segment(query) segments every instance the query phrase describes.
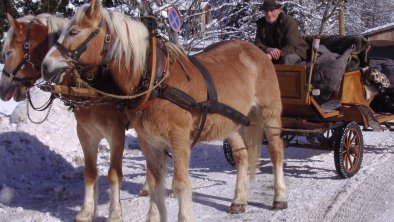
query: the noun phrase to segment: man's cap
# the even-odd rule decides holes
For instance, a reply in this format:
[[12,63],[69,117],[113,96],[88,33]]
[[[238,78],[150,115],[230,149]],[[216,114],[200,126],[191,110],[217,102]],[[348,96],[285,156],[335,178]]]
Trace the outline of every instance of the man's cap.
[[275,1],[277,0],[264,0],[264,2],[262,6],[261,5],[260,10],[262,10],[269,9],[269,10],[281,8],[279,7],[283,6]]

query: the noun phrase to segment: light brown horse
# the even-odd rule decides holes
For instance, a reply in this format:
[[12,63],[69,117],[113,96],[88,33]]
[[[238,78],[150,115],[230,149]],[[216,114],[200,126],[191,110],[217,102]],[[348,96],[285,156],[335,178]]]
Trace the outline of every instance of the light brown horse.
[[16,20],[11,16],[7,14],[11,28],[7,31],[7,36],[4,41],[4,45],[2,50],[2,54],[5,64],[2,72],[2,76],[0,84],[0,95],[2,100],[7,101],[12,98],[16,101],[20,101],[26,99],[26,93],[33,84],[41,77],[40,68],[42,60],[50,48],[63,30],[68,26],[69,20],[57,17],[47,14],[41,14],[37,16],[28,15]]
[[[36,16],[31,15],[16,19],[9,15],[8,18],[10,25],[2,52],[5,59],[5,65],[3,71],[3,75],[0,81],[0,99],[7,101],[13,97],[15,101],[20,101],[26,98],[26,93],[35,83],[41,76],[40,68],[45,55],[64,29],[68,26],[70,20],[47,14],[41,14]],[[97,154],[99,142],[104,138],[110,143],[111,152],[109,174],[109,179],[111,183],[111,212],[115,212],[109,216],[115,220],[120,217],[115,209],[120,207],[119,193],[120,189],[120,183],[122,176],[122,158],[125,140],[125,131],[129,126],[129,121],[126,112],[116,110],[113,104],[105,105],[94,105],[88,108],[79,108],[74,112],[77,123],[77,133],[84,153],[85,161],[84,176],[86,188],[84,208],[94,208],[97,203],[96,198],[97,194],[96,190],[97,184]],[[76,218],[79,220],[84,220],[84,218],[90,218],[94,215],[86,215],[82,213]],[[141,194],[147,194],[148,190],[147,184],[144,184]],[[30,58],[28,62],[24,62],[26,58]],[[18,68],[19,63],[25,65]],[[28,46],[25,51],[24,46]]]
[[[281,104],[279,86],[273,65],[260,49],[247,42],[236,40],[219,43],[194,57],[208,70],[216,87],[219,101],[232,107],[250,118],[253,123],[251,127],[244,127],[230,119],[218,114],[209,114],[199,141],[205,141],[228,138],[232,146],[237,164],[237,181],[234,197],[229,211],[237,213],[244,211],[247,202],[246,182],[249,158],[251,176],[254,174],[261,140],[261,129],[263,129],[269,142],[269,154],[273,164],[274,180],[274,195],[273,208],[278,209],[287,208],[287,190],[284,179],[283,170],[284,151],[281,136]],[[63,76],[80,64],[100,65],[103,60],[110,59],[109,67],[112,77],[124,94],[129,95],[133,93],[141,79],[146,65],[146,56],[149,49],[149,34],[147,28],[140,22],[118,13],[106,10],[101,5],[100,0],[92,0],[89,5],[82,6],[74,17],[69,28],[63,32],[58,41],[60,45],[51,49],[45,57],[42,67],[43,76],[45,80],[57,83],[62,80]],[[191,143],[197,133],[202,115],[200,111],[186,110],[164,99],[156,98],[143,111],[129,112],[133,127],[138,135],[138,139],[147,162],[150,205],[148,221],[166,221],[166,211],[164,199],[164,180],[166,173],[166,151],[173,153],[174,169],[172,189],[178,199],[179,206],[178,221],[195,221],[192,206],[192,196],[188,174]],[[207,100],[207,88],[201,74],[191,62],[185,53],[177,47],[167,43],[171,63],[165,77],[165,84],[183,91],[199,102]],[[108,54],[101,53],[107,33],[111,34],[112,44]],[[78,58],[72,58],[65,53],[84,48]],[[83,210],[88,211],[95,210],[85,206]]]

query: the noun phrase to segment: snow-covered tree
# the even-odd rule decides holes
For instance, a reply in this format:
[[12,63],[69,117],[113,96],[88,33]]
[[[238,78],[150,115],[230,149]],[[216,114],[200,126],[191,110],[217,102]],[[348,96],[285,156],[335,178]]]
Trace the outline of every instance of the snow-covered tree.
[[[210,43],[228,39],[238,38],[250,41],[254,40],[257,19],[263,16],[259,9],[263,2],[262,0],[102,0],[103,6],[124,13],[134,17],[141,16],[148,3],[152,6],[154,15],[157,19],[162,35],[169,39],[171,35],[171,30],[167,20],[167,11],[169,7],[176,7],[181,14],[183,25],[181,31],[178,35],[181,44],[187,51],[197,48],[206,47],[202,43]],[[328,34],[338,34],[338,0],[281,0],[285,12],[293,16],[298,23],[303,35]],[[365,30],[386,24],[394,21],[394,1],[380,0],[345,0],[345,33],[351,35],[361,33]],[[45,12],[70,17],[80,5],[86,2],[86,0],[1,0],[0,4],[0,13],[5,19],[6,11],[16,17],[28,14],[37,14]],[[0,42],[3,38],[4,33],[8,28],[8,21],[3,19],[0,23]],[[202,7],[206,6],[208,2],[208,11],[202,11]]]

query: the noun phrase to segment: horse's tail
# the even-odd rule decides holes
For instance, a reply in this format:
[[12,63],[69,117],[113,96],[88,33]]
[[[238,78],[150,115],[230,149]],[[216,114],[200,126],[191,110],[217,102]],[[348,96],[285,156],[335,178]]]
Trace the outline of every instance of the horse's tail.
[[[248,157],[249,171],[250,181],[254,181],[256,172],[256,169],[258,164],[258,160],[260,156],[260,149],[263,137],[263,128],[262,128],[258,126],[250,126],[244,128],[243,137],[244,135],[244,140],[246,147],[248,151]],[[252,122],[259,122],[259,117],[258,112],[254,109],[249,113],[249,117],[251,121]]]

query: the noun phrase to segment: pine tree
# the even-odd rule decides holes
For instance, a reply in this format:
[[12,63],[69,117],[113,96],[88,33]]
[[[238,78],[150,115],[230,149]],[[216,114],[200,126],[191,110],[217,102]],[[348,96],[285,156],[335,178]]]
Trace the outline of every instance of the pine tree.
[[39,3],[34,1],[17,1],[16,4],[18,11],[20,11],[22,15],[26,15],[30,14],[35,15],[39,12]]
[[47,13],[59,15],[59,16],[70,17],[74,14],[74,10],[66,6],[69,4],[69,0],[41,0],[41,1],[39,4],[39,13]]

